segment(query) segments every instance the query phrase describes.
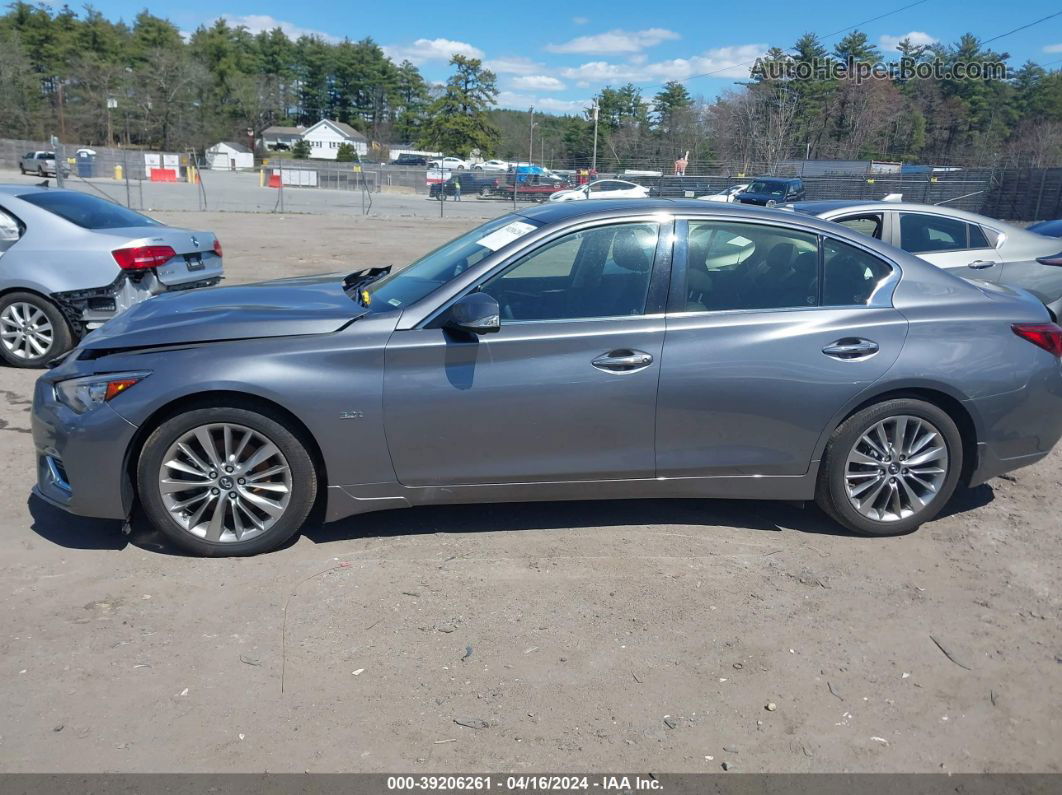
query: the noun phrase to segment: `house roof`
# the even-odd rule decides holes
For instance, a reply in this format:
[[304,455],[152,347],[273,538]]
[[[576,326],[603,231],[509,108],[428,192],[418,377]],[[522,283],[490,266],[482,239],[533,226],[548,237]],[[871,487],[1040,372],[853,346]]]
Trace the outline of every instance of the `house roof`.
[[305,130],[305,128],[298,126],[294,127],[288,126],[271,126],[262,131],[262,135],[301,135]]
[[303,132],[304,137],[322,125],[327,125],[331,127],[348,139],[365,142],[367,139],[364,135],[346,123],[325,119],[323,119]]
[[237,142],[223,141],[216,144],[212,149],[216,149],[222,146],[227,147],[239,153],[251,153],[252,150],[245,145]]

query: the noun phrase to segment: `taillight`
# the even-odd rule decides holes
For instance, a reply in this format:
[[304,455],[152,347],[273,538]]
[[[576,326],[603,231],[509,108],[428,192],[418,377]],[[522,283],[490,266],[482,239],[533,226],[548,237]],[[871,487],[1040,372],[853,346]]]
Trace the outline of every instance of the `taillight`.
[[169,246],[143,246],[114,250],[112,254],[119,267],[125,270],[136,270],[153,268],[164,264],[176,255],[175,250]]
[[1062,327],[1052,323],[1044,323],[1040,324],[1013,324],[1012,328],[1015,334],[1056,356],[1062,358]]
[[1053,255],[1037,258],[1037,262],[1045,265],[1062,266],[1062,253]]
[[223,253],[222,246],[219,239],[215,238],[213,246],[213,251],[219,258],[223,257]]

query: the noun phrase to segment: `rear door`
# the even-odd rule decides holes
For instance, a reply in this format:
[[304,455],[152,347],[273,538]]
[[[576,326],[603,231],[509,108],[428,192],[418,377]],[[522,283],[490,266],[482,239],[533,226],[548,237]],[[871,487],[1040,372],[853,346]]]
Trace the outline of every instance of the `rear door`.
[[388,444],[399,481],[407,486],[425,486],[592,481],[653,477],[656,395],[664,333],[663,308],[673,225],[648,218],[636,221],[600,223],[563,234],[498,267],[477,286],[497,299],[501,309],[501,331],[470,340],[433,326],[395,331],[387,345],[384,406]]
[[865,249],[837,240],[766,223],[693,220],[679,225],[658,399],[657,474],[661,477],[797,475],[807,472],[818,441],[831,419],[847,402],[884,374],[897,358],[906,337],[907,321],[890,305],[891,285],[897,275],[893,266]]
[[898,215],[898,225],[899,247],[959,276],[989,281],[998,281],[1002,273],[1002,260],[979,225],[949,216],[928,213],[900,211]]

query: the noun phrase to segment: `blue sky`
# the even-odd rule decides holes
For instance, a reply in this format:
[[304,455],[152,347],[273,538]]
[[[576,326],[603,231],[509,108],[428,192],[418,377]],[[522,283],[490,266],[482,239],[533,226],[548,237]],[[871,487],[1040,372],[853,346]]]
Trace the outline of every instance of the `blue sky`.
[[[892,0],[868,5],[835,0],[801,3],[767,0],[721,3],[694,3],[689,0],[592,0],[588,2],[464,3],[412,0],[345,7],[321,0],[293,3],[275,0],[158,0],[147,9],[189,31],[220,16],[255,31],[280,25],[292,36],[314,32],[333,40],[371,36],[397,61],[409,57],[431,81],[445,80],[449,55],[456,51],[482,58],[498,74],[499,105],[524,109],[531,105],[554,113],[579,111],[602,86],[634,82],[649,96],[665,81],[714,71],[714,76],[689,79],[687,85],[693,95],[711,98],[747,75],[747,64],[772,45],[787,48],[804,32],[816,32],[831,47],[844,33],[827,36],[877,16],[883,18],[858,26],[886,51],[906,34],[920,42],[952,42],[968,31],[986,40],[1061,10],[1060,0],[1021,0],[1014,2],[975,0],[932,0],[892,13],[918,0]],[[1010,53],[1013,65],[1030,59],[1054,69],[1062,65],[1062,15],[999,39],[989,46]],[[131,21],[145,0],[97,0],[96,5],[106,15]]]

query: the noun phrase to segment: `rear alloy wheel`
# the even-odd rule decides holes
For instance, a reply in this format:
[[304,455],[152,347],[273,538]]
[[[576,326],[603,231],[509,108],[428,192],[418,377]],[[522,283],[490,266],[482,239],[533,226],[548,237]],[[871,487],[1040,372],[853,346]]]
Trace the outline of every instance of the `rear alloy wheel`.
[[956,424],[944,411],[929,403],[907,398],[887,401],[859,412],[843,423],[831,437],[820,471],[817,496],[820,506],[839,523],[859,533],[878,536],[897,535],[910,532],[939,513],[954,491],[962,466],[962,443]]
[[26,368],[42,367],[51,359],[69,349],[73,341],[69,326],[57,307],[49,301],[35,293],[10,293],[0,300],[0,355],[9,365]]
[[218,408],[198,409],[168,420],[152,433],[145,444],[138,471],[139,495],[150,520],[157,528],[182,547],[197,554],[212,556],[246,555],[271,550],[284,543],[301,528],[314,502],[317,488],[315,470],[303,443],[275,418],[243,408]]

